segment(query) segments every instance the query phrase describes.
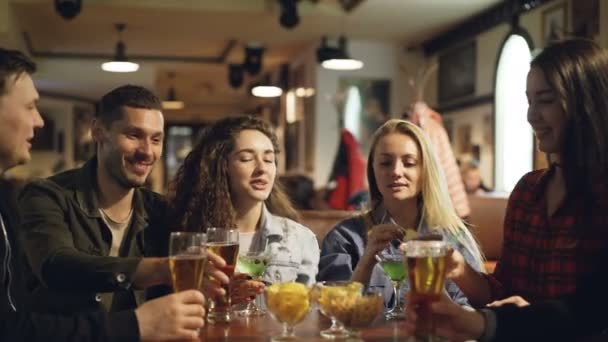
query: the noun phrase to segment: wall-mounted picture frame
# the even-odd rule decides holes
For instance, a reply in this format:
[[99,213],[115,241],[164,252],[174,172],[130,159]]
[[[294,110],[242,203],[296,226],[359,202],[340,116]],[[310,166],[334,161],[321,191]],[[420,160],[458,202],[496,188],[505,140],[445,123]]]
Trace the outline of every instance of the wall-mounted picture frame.
[[456,102],[461,99],[473,96],[475,92],[476,66],[476,41],[473,40],[450,49],[446,51],[439,56],[439,89],[438,96],[440,105],[444,105]]
[[542,12],[542,21],[541,19],[542,26],[541,33],[544,48],[551,43],[563,39],[567,31],[567,6],[565,2],[562,2],[548,8]]
[[572,11],[571,17],[572,23],[572,31],[575,36],[594,39],[592,38],[599,34],[599,16],[600,11],[599,4],[599,0],[587,0],[583,1],[571,1]]
[[378,79],[351,77],[341,77],[339,81],[337,94],[337,98],[341,99],[338,105],[343,126],[352,133],[360,145],[361,151],[366,156],[370,147],[372,137],[377,128],[379,127],[390,118],[390,108],[391,80],[387,79]]

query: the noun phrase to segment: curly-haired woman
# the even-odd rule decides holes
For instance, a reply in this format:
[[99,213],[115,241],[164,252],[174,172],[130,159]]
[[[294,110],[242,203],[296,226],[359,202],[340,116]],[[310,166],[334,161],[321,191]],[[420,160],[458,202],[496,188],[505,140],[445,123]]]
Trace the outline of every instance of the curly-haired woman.
[[[270,125],[261,119],[248,116],[225,118],[204,130],[200,140],[186,158],[171,185],[169,195],[172,221],[180,230],[203,231],[210,227],[238,228],[239,234],[239,245],[240,253],[263,251],[269,252],[270,258],[263,280],[270,283],[296,281],[311,285],[314,281],[318,270],[319,248],[315,235],[310,229],[296,222],[297,213],[275,180],[277,169],[276,156],[278,152],[277,137]],[[246,293],[253,295],[263,289],[263,283],[248,280]],[[233,287],[241,287],[233,283]],[[236,277],[235,282],[242,278]]]

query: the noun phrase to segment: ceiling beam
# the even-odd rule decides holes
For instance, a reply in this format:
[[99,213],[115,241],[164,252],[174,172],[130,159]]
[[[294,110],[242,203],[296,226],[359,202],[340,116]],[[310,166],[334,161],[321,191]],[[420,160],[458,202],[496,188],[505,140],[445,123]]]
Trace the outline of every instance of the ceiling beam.
[[363,0],[339,0],[340,4],[344,10],[346,12],[350,12],[357,8],[359,6],[365,1]]
[[[198,56],[194,57],[186,56],[164,55],[149,55],[127,54],[130,60],[146,61],[167,62],[190,63],[215,64],[224,64],[228,56],[237,43],[236,39],[229,39],[226,44],[217,56]],[[34,47],[30,36],[27,32],[23,32],[23,40],[28,51],[33,57],[44,58],[69,59],[79,59],[110,60],[114,58],[113,54],[88,53],[74,52],[58,52],[38,50]]]

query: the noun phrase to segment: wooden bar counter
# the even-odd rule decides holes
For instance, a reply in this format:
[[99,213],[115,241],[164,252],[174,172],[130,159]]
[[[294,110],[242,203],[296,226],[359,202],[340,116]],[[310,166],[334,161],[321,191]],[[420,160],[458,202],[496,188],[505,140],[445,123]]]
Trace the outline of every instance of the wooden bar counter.
[[[238,317],[230,323],[218,324],[206,324],[201,333],[201,341],[270,341],[271,337],[280,335],[282,330],[281,326],[268,312],[265,316],[258,317],[246,318]],[[382,341],[406,341],[407,336],[403,330],[404,321],[386,321],[381,315],[371,326],[361,331],[361,338],[365,341],[381,342]],[[315,309],[311,311],[305,320],[295,326],[295,332],[299,341],[332,341],[322,338],[319,334],[320,331],[326,329],[330,326],[330,321]]]

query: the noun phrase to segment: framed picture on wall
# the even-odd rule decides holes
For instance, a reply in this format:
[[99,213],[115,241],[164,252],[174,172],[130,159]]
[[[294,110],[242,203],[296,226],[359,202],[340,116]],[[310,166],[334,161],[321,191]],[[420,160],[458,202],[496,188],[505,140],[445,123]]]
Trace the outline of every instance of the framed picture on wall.
[[391,81],[387,79],[373,79],[344,77],[339,79],[339,84],[337,98],[341,98],[338,108],[343,126],[353,134],[360,145],[363,154],[367,155],[370,146],[372,136],[376,129],[381,126],[384,122],[390,118],[390,103]]
[[442,53],[439,58],[439,91],[438,95],[440,104],[443,105],[456,102],[461,99],[474,95],[475,91],[476,65],[476,41],[473,40]]
[[599,15],[600,11],[599,6],[599,0],[587,0],[583,1],[571,1],[572,11],[572,31],[574,35],[578,37],[593,38],[599,33]]
[[563,39],[567,31],[567,6],[565,2],[563,2],[549,8],[542,12],[542,28],[541,32],[543,41],[543,46],[547,46],[552,42]]

